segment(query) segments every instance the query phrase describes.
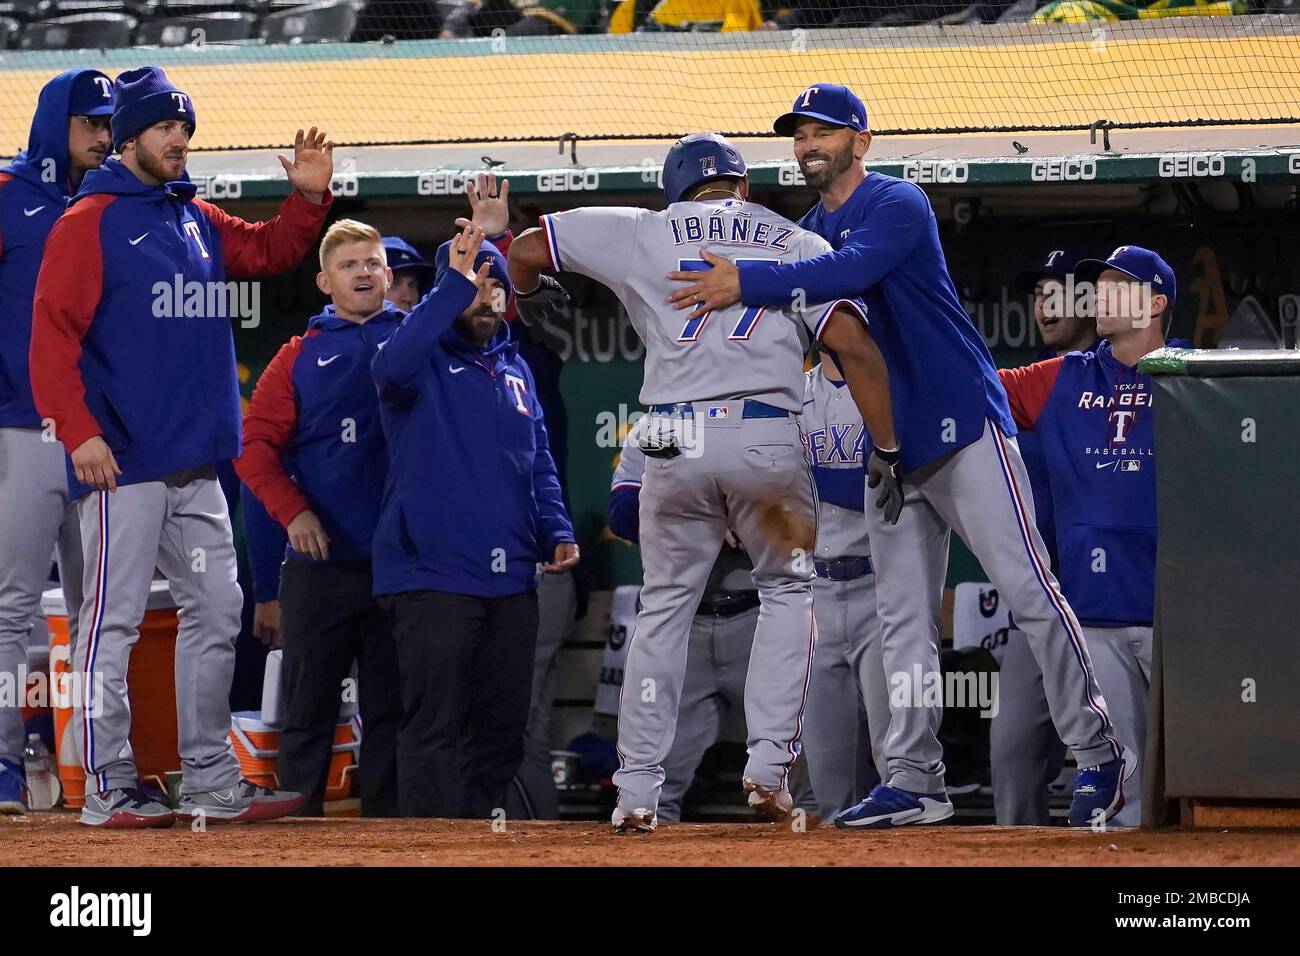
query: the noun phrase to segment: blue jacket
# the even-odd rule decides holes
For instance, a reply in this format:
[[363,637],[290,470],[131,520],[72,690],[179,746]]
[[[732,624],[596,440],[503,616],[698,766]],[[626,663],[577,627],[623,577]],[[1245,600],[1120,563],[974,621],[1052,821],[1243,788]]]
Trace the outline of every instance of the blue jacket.
[[[329,540],[329,562],[368,561],[389,464],[378,399],[369,367],[380,346],[402,319],[403,313],[387,308],[361,324],[338,317],[332,304],[310,320],[305,334],[286,342],[262,373],[246,412],[243,427],[243,452],[235,465],[240,476],[274,519],[285,528],[300,511],[310,508],[317,516]],[[287,558],[314,561],[288,547]]]
[[1114,359],[1109,341],[1102,341],[1094,352],[1078,352],[1001,373],[1017,423],[1037,433],[1052,490],[1059,555],[1059,576],[1063,591],[1082,624],[1099,627],[1152,626],[1157,533],[1155,431],[1150,377]]
[[69,102],[76,77],[95,70],[70,70],[56,76],[42,88],[32,122],[27,148],[0,172],[0,427],[37,427],[42,422],[31,395],[29,364],[33,300],[46,239],[72,193],[68,142]]
[[482,350],[457,333],[452,323],[475,300],[475,285],[457,272],[448,272],[392,334],[374,359],[372,370],[379,392],[391,463],[373,548],[374,593],[433,590],[483,597],[504,597],[536,587],[536,562],[552,558],[556,544],[576,540],[564,505],[533,376],[505,325]]
[[744,263],[739,266],[743,303],[748,306],[788,305],[800,292],[812,303],[861,296],[867,307],[870,331],[888,366],[895,429],[902,446],[902,471],[912,471],[978,440],[991,419],[1008,435],[1016,434],[1005,395],[987,347],[961,304],[947,270],[934,215],[924,191],[914,184],[872,171],[841,208],[827,213],[818,202],[798,223],[826,239],[835,251],[810,259],[786,264]]
[[[196,187],[186,179],[157,186],[144,183],[117,159],[111,159],[87,175],[67,211],[50,232],[35,294],[30,370],[37,409],[54,420],[57,434],[69,454],[95,435],[103,435],[122,471],[119,486],[142,482],[239,456],[241,414],[230,310],[223,303],[226,278],[270,276],[296,267],[315,240],[331,200],[315,205],[294,189],[271,221],[249,224],[194,196]],[[69,463],[69,494],[76,499],[91,490],[77,481]]]

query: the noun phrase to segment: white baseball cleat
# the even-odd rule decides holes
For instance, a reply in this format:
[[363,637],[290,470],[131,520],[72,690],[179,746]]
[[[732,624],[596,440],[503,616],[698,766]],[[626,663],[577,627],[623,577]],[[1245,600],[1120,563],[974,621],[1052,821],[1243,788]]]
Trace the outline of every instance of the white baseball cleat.
[[747,777],[743,782],[743,788],[748,797],[748,805],[760,819],[770,822],[783,822],[793,810],[793,801],[790,792],[784,788],[774,790],[764,787]]
[[616,833],[650,833],[657,827],[657,818],[654,812],[645,808],[638,808],[628,812],[616,807],[611,818],[612,829]]

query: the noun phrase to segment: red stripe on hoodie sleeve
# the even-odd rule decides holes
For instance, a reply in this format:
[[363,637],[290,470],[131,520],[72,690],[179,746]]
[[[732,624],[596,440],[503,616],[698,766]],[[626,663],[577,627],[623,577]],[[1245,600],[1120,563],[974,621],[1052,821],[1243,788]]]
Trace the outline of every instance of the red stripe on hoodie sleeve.
[[292,444],[297,429],[297,406],[292,376],[293,367],[302,350],[302,338],[295,336],[281,348],[260,376],[246,411],[243,424],[243,452],[234,464],[237,473],[274,519],[286,528],[296,515],[311,508],[310,503],[284,469],[281,459]]
[[109,195],[94,195],[73,205],[56,222],[47,239],[35,290],[29,363],[33,398],[40,415],[55,422],[55,434],[69,454],[103,431],[85,404],[85,388],[79,365],[84,338],[94,318],[102,291],[103,268],[100,226],[104,210],[116,197]]
[[[13,176],[7,173],[0,173],[0,189],[3,189],[4,186],[12,180]],[[3,256],[3,236],[0,232],[0,256]]]
[[221,237],[225,269],[233,277],[255,277],[277,275],[295,268],[314,244],[331,207],[333,196],[328,190],[320,204],[313,204],[295,188],[282,204],[276,217],[263,222],[251,223],[232,215],[200,198],[192,202],[205,213]]
[[1061,366],[1062,359],[1058,357],[1015,369],[999,369],[998,374],[1007,393],[1013,418],[1019,427],[1033,429],[1047,402],[1055,385]]

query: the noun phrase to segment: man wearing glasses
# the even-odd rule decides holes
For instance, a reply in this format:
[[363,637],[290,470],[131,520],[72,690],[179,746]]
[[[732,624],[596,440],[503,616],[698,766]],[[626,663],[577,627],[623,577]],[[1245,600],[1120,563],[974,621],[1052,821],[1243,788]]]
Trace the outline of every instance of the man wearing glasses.
[[[46,237],[88,171],[101,165],[111,150],[110,118],[115,104],[112,80],[96,70],[69,70],[51,79],[40,91],[26,149],[0,172],[0,673],[17,674],[26,660],[28,637],[50,569],[50,556],[57,549],[71,632],[75,631],[82,593],[82,561],[77,510],[69,503],[63,448],[43,423],[33,403],[28,368],[33,298]],[[25,733],[18,699],[0,701],[0,813],[24,813],[27,808],[21,761]]]

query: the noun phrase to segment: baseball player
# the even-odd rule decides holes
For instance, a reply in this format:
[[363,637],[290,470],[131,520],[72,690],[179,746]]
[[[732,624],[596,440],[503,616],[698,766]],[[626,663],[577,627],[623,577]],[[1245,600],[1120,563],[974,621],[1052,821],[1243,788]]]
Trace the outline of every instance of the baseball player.
[[[818,364],[806,374],[801,422],[817,490],[818,519],[813,587],[818,636],[802,739],[811,785],[825,826],[883,778],[885,737],[891,720],[876,607],[875,583],[864,510],[864,450],[868,440],[859,413],[831,356],[823,351]],[[870,738],[870,755],[859,750],[860,713],[864,711]]]
[[403,312],[411,312],[423,296],[423,291],[431,285],[436,269],[434,265],[423,258],[412,245],[400,237],[386,236],[383,241],[388,263],[393,275],[392,287],[388,290],[387,298],[395,308]]
[[[71,634],[75,635],[81,596],[80,526],[68,497],[63,449],[44,428],[32,398],[28,367],[33,296],[46,237],[86,173],[102,163],[111,145],[108,127],[114,101],[111,80],[96,70],[69,70],[51,79],[40,91],[26,150],[0,172],[0,351],[0,563],[0,673],[16,675],[27,658],[28,640],[56,547]],[[0,813],[24,813],[27,807],[21,760],[25,737],[20,705],[0,703]]]
[[114,149],[122,155],[90,173],[48,239],[36,289],[30,368],[36,408],[51,419],[69,456],[69,496],[77,501],[85,563],[84,598],[73,662],[85,685],[72,710],[75,739],[88,776],[82,824],[115,828],[170,826],[173,810],[140,792],[128,737],[131,719],[126,686],[127,668],[156,567],[162,571],[180,608],[175,663],[182,772],[180,815],[218,821],[257,821],[294,811],[302,796],[258,787],[243,778],[229,741],[230,692],[242,606],[231,525],[213,465],[240,453],[240,404],[232,331],[226,308],[176,311],[169,289],[195,282],[206,303],[227,290],[226,276],[269,276],[294,268],[314,242],[331,203],[332,145],[316,129],[297,135],[293,161],[280,157],[293,190],[273,220],[251,225],[196,197],[184,167],[196,120],[192,101],[154,66],[120,74],[111,124]]
[[[1043,685],[1042,673],[1023,631],[1009,629],[999,662],[998,709],[990,724],[990,758],[996,820],[999,825],[1048,825],[1051,821],[1046,787],[1059,777],[1067,750],[1052,722]],[[1098,341],[1091,301],[1072,297],[1074,264],[1088,257],[1076,248],[1066,246],[1048,251],[1043,259],[1017,274],[1013,284],[1019,292],[1033,295],[1034,319],[1044,345],[1039,362],[1075,351],[1093,351]],[[1040,434],[1020,427],[1016,438],[1031,486],[1036,524],[1045,546],[1053,573],[1059,575],[1053,497]]]
[[1165,344],[1163,331],[1176,299],[1175,273],[1155,252],[1136,246],[1120,246],[1105,260],[1082,260],[1074,269],[1079,282],[1095,282],[1097,331],[1106,339],[1093,351],[1075,353],[1000,373],[1017,426],[1035,432],[1041,441],[1055,498],[1062,586],[1084,627],[1097,679],[1108,702],[1118,738],[1134,756],[1137,770],[1122,786],[1113,822],[1124,827],[1140,823],[1141,756],[1145,741],[1151,655],[1157,531],[1154,422],[1150,376],[1136,370],[1141,357]]
[[1083,631],[1050,571],[1041,538],[1035,529],[1027,476],[1014,440],[1015,426],[987,348],[959,301],[944,259],[934,215],[924,191],[912,183],[863,169],[871,139],[864,105],[848,88],[817,83],[798,94],[791,111],[776,120],[774,130],[793,137],[795,157],[821,199],[800,222],[828,240],[836,251],[802,263],[731,262],[713,250],[700,253],[713,268],[700,274],[677,269],[668,277],[684,284],[671,297],[688,323],[718,309],[778,307],[797,299],[824,300],[861,294],[872,317],[872,329],[888,364],[900,448],[893,448],[866,422],[877,449],[867,461],[870,477],[902,475],[907,497],[897,525],[875,509],[867,509],[886,673],[891,687],[891,724],[885,747],[890,780],[836,819],[842,827],[880,827],[941,821],[954,813],[945,790],[942,748],[937,738],[942,706],[928,703],[912,675],[939,674],[937,610],[946,575],[949,528],[960,533],[1012,610],[1042,666],[1054,722],[1084,768],[1079,776],[1070,819],[1090,823],[1095,811],[1111,817],[1120,802],[1119,780],[1133,771],[1133,760],[1117,741],[1090,663]]
[[288,534],[289,546],[279,573],[278,600],[283,606],[285,720],[280,743],[279,780],[305,795],[303,814],[321,816],[341,700],[339,688],[356,664],[359,708],[364,728],[357,777],[363,816],[389,817],[398,815],[396,744],[401,715],[396,649],[387,617],[372,595],[371,547],[389,460],[370,365],[378,349],[405,315],[386,302],[391,275],[381,238],[373,227],[345,218],[332,224],[321,241],[317,284],[332,302],[309,321],[307,332],[286,342],[261,374],[243,421],[243,452],[235,464],[238,474]]
[[[712,568],[699,606],[691,620],[687,659],[673,743],[663,763],[665,777],[657,809],[659,822],[679,822],[684,799],[706,750],[716,742],[723,717],[732,712],[743,713],[745,683],[759,611],[759,597],[752,580],[753,566],[739,541],[728,531]],[[646,462],[635,428],[626,437],[612,483],[609,507],[609,527],[613,533],[635,544],[639,541],[639,498]]]
[[[639,501],[641,549],[645,574],[635,636],[629,648],[620,708],[618,799],[611,821],[617,832],[652,831],[666,759],[671,749],[686,664],[689,628],[725,533],[731,527],[749,553],[761,605],[745,692],[749,758],[742,783],[750,805],[761,818],[782,820],[791,810],[787,771],[797,756],[815,635],[810,584],[816,520],[813,488],[797,420],[802,404],[802,326],[838,355],[855,400],[881,442],[893,441],[885,374],[859,302],[846,298],[789,302],[779,309],[726,308],[685,320],[666,302],[669,270],[707,268],[699,253],[707,241],[737,256],[787,263],[828,251],[827,244],[763,207],[749,204],[745,162],[729,143],[715,134],[697,133],[678,141],[666,157],[663,179],[668,209],[659,212],[627,207],[586,208],[544,216],[541,227],[518,236],[509,253],[522,317],[527,321],[560,296],[554,279],[540,277],[541,268],[578,272],[605,284],[619,296],[648,351],[640,399],[650,410],[640,444],[648,459]],[[882,505],[898,505],[892,478],[882,490]]]

